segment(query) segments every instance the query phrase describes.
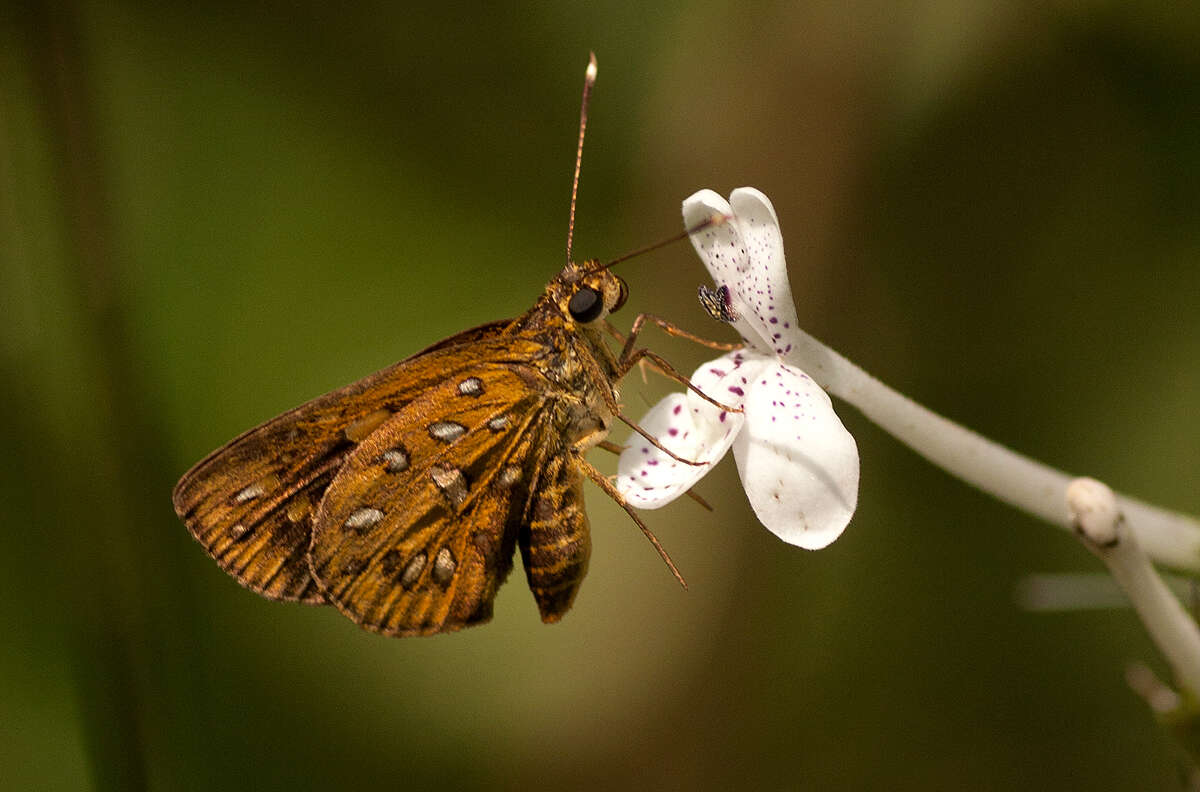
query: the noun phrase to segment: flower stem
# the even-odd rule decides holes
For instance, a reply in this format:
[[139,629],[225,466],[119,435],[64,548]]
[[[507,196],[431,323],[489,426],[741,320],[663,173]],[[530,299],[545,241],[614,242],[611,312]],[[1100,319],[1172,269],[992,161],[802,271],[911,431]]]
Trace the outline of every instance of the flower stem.
[[[935,413],[889,387],[813,337],[800,330],[801,339],[788,354],[788,361],[803,369],[825,389],[858,408],[868,418],[933,463],[966,482],[1003,501],[1064,529],[1070,526],[1064,505],[1067,487],[1074,477],[1013,451]],[[1189,573],[1200,573],[1200,521],[1186,515],[1166,510],[1124,495],[1117,495],[1118,505],[1144,552],[1154,561]]]
[[1070,483],[1066,495],[1070,522],[1087,548],[1105,563],[1114,579],[1125,592],[1153,640],[1170,664],[1178,684],[1194,694],[1200,690],[1200,631],[1157,573],[1123,518],[1111,489],[1094,479],[1082,478]]

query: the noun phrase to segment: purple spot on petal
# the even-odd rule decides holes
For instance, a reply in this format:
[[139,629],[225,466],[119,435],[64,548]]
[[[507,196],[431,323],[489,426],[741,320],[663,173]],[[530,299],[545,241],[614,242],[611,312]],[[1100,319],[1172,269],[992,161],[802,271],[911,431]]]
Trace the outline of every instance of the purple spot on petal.
[[744,391],[741,387],[737,386],[731,386],[727,389],[733,393],[740,396],[744,396]]
[[673,414],[677,415],[680,413],[681,409],[681,405],[676,405],[673,410]]
[[674,428],[670,428],[667,433],[671,436],[676,436],[678,433],[678,429]]

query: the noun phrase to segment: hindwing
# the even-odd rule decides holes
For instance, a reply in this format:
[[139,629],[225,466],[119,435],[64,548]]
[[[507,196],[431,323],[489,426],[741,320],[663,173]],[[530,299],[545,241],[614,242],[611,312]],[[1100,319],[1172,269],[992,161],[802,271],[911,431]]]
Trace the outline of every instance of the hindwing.
[[565,455],[561,406],[536,371],[514,363],[480,362],[445,379],[384,422],[352,452],[326,492],[314,522],[309,564],[326,598],[361,626],[389,635],[415,635],[451,631],[490,619],[496,591],[511,570],[513,550],[522,526],[529,522],[530,492],[548,455]]

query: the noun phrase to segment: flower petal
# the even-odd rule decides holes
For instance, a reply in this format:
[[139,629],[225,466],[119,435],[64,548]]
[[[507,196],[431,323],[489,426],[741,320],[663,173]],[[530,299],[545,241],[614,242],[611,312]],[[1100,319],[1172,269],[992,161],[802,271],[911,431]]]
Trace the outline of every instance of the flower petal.
[[859,459],[855,441],[834,413],[829,397],[804,372],[781,362],[762,367],[747,393],[743,406],[745,423],[733,446],[740,476],[757,517],[770,530],[786,542],[810,549],[820,549],[835,540],[842,532],[856,509],[859,474]]
[[766,352],[772,348],[767,342],[771,335],[762,336],[747,319],[752,309],[744,301],[739,287],[745,273],[749,272],[752,263],[737,219],[729,202],[712,190],[705,189],[695,193],[683,202],[683,217],[686,229],[696,227],[716,214],[726,216],[725,222],[707,227],[690,235],[691,242],[718,287],[725,285],[729,290],[730,305],[737,317],[732,324],[748,346]]
[[[755,378],[761,368],[769,364],[772,359],[738,348],[698,367],[689,380],[694,388],[716,401],[731,407],[741,407],[750,384]],[[726,413],[689,388],[685,393],[693,413],[712,423],[726,424],[726,419],[720,415],[742,417],[737,413]]]
[[798,320],[788,278],[782,238],[776,213],[769,199],[757,189],[745,187],[734,190],[730,197],[730,204],[737,221],[742,241],[749,257],[749,266],[739,269],[740,279],[732,287],[748,310],[746,318],[758,334],[777,355],[786,355],[798,339]]
[[[686,393],[670,394],[653,407],[638,423],[641,427],[681,458],[706,463],[701,466],[689,465],[674,459],[639,436],[633,435],[618,461],[617,489],[637,508],[652,509],[661,507],[681,496],[711,469],[727,452],[744,421],[743,414],[724,411],[690,390]],[[747,362],[740,350],[702,365],[692,376],[692,384],[715,400],[732,407],[739,407],[744,399],[744,386],[759,369],[758,357]]]
[[706,463],[700,466],[685,464],[672,458],[640,436],[632,435],[629,446],[619,456],[616,487],[636,509],[654,509],[665,505],[682,495],[704,476],[728,449],[735,434],[732,421],[725,431],[712,432],[713,426],[702,419],[698,425],[684,393],[672,393],[655,405],[639,422],[640,426],[680,457]]

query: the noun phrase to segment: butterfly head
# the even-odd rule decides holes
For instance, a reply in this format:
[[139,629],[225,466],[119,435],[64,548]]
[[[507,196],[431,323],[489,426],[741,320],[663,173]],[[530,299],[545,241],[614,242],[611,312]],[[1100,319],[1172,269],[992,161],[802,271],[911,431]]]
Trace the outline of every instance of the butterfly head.
[[548,290],[554,303],[570,321],[585,325],[598,321],[621,308],[627,299],[628,291],[624,281],[597,261],[587,261],[581,264],[569,263],[551,283]]

